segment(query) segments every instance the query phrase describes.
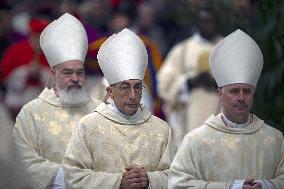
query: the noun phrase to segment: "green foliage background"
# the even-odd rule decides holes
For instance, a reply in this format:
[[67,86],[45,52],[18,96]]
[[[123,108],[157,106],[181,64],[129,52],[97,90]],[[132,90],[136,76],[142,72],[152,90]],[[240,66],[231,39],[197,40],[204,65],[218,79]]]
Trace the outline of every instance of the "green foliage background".
[[264,66],[256,89],[253,108],[252,109],[252,113],[254,113],[268,124],[283,132],[284,132],[284,81],[283,77],[284,73],[284,0],[255,0],[254,17],[250,18],[245,17],[241,17],[235,13],[228,1],[218,0],[213,3],[211,1],[207,1],[208,4],[212,4],[216,8],[220,18],[221,32],[225,36],[237,29],[240,28],[254,38],[260,47],[264,57]]
[[[224,37],[239,28],[253,37],[260,47],[264,57],[264,66],[256,89],[252,113],[254,113],[268,124],[284,132],[284,79],[283,81],[284,70],[284,0],[251,0],[253,7],[252,12],[238,14],[234,9],[232,5],[233,0],[204,0],[204,4],[207,6],[211,6],[217,10],[218,17],[220,28],[220,32]],[[195,19],[196,7],[193,6],[192,1],[184,0],[180,0],[178,1],[168,1],[170,7],[176,7],[173,9],[167,9],[169,10],[167,19],[172,20],[178,25],[185,29],[187,35],[189,32],[188,27],[195,23]]]
[[[233,0],[217,0],[213,1],[209,0],[204,0],[205,4],[215,8],[219,17],[220,31],[223,36],[227,35],[239,28],[247,33],[254,38],[262,50],[264,58],[264,65],[261,76],[260,76],[256,90],[252,112],[254,113],[262,119],[268,124],[284,132],[284,81],[283,77],[284,73],[284,0],[250,0],[254,3],[252,14],[248,13],[240,16],[233,8],[232,3]],[[192,22],[194,11],[191,6],[185,6],[186,1],[180,1],[184,3],[181,7],[177,16],[184,19],[177,20],[183,23],[185,22],[187,14],[187,21]],[[183,7],[185,11],[181,11]]]
[[284,4],[282,0],[276,0],[272,1],[266,0],[257,0],[257,6],[262,24],[261,28],[257,28],[255,32],[260,36],[257,41],[261,48],[264,56],[264,68],[261,76],[259,80],[258,85],[255,96],[255,100],[253,110],[253,112],[266,121],[267,123],[283,132],[284,130],[284,84],[283,80],[284,68],[284,55],[283,57],[284,49]]

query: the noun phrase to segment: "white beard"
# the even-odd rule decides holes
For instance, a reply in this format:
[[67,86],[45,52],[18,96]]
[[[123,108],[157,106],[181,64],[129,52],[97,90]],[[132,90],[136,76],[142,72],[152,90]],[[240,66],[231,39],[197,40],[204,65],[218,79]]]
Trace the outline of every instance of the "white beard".
[[89,99],[89,95],[88,95],[84,86],[83,85],[80,89],[74,88],[72,88],[68,90],[67,87],[61,89],[58,87],[57,86],[58,91],[58,95],[61,102],[66,105],[78,105],[88,101]]

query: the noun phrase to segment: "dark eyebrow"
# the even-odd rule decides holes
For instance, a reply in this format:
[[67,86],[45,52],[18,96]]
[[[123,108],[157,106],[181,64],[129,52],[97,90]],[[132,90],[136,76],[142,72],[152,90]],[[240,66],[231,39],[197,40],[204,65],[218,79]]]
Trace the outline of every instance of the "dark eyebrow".
[[247,91],[253,91],[253,89],[251,88],[245,88],[242,90]]
[[230,91],[241,90],[238,88],[232,88],[230,89],[228,90]]
[[[120,83],[122,84],[120,85],[132,85],[129,83],[124,81]],[[133,84],[136,85],[143,85],[142,81],[138,83]]]
[[121,81],[121,85],[132,85],[128,83],[123,81],[122,83]]
[[143,83],[141,82],[137,83],[133,85],[143,85]]

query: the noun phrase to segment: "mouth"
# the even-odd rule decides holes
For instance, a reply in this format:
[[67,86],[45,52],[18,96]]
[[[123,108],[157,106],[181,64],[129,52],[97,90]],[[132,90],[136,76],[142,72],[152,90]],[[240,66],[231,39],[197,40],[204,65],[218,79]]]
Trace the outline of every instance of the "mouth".
[[125,104],[128,106],[137,106],[137,104]]
[[138,105],[134,103],[130,103],[125,105],[129,108],[136,108],[137,106]]
[[81,89],[83,87],[80,85],[71,85],[73,86],[69,86],[68,89],[68,90],[75,89]]
[[233,106],[238,110],[246,110],[247,108],[247,106],[243,105],[236,105],[238,106]]

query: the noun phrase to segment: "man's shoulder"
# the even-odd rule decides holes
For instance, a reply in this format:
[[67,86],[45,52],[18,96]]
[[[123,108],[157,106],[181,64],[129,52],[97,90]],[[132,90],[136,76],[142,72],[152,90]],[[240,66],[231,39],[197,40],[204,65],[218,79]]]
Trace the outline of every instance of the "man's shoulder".
[[202,123],[202,125],[187,133],[186,136],[188,138],[190,138],[190,140],[197,140],[197,141],[207,136],[212,136],[215,132],[219,132],[215,129],[214,129],[208,125],[204,123],[203,125]]
[[170,128],[167,122],[158,117],[154,115],[151,115],[150,118],[151,123],[151,127],[154,127],[162,129],[165,131],[168,131]]
[[281,138],[283,138],[283,133],[279,130],[265,123],[264,123],[262,127],[263,131],[269,135]]
[[168,56],[178,53],[180,53],[181,50],[182,52],[182,50],[187,44],[192,42],[191,36],[190,38],[185,39],[177,43],[173,46],[168,54]]
[[194,42],[192,35],[191,37],[189,37],[181,41],[174,46],[174,48],[184,48],[182,47],[186,46],[190,43]]
[[91,123],[94,124],[92,123],[97,123],[99,121],[101,122],[102,117],[98,112],[94,111],[94,112],[89,113],[85,115],[81,118],[80,118],[79,122],[82,124],[86,125]]
[[9,46],[8,49],[9,51],[13,51],[22,52],[22,50],[26,51],[26,49],[31,49],[31,47],[28,41],[26,40],[23,40],[19,41]]
[[283,136],[282,132],[272,126],[269,125],[264,121],[254,114],[252,114],[254,122],[257,124],[261,124],[261,129],[259,131],[262,133],[273,136],[277,136],[282,138]]
[[48,103],[41,99],[42,98],[37,97],[36,98],[30,101],[23,105],[22,109],[20,110],[31,110],[40,109],[44,108],[41,106],[45,105],[48,105]]
[[34,99],[30,101],[25,104],[24,104],[19,113],[17,116],[17,119],[24,120],[34,119],[37,116],[35,115],[40,115],[43,113],[53,111],[51,108],[52,105],[37,97],[37,98]]
[[150,120],[151,118],[153,122],[154,121],[156,123],[158,123],[162,125],[168,125],[168,123],[164,120],[152,114],[151,115]]
[[103,102],[99,100],[92,97],[91,96],[90,101],[88,104],[92,104],[92,105],[96,107],[94,108],[98,107],[102,102],[103,104]]

